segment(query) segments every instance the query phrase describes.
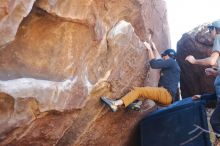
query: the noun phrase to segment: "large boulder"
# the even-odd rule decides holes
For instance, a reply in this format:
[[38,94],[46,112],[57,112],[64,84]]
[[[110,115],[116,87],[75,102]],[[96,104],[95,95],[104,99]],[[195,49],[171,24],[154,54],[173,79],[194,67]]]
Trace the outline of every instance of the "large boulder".
[[213,85],[214,77],[206,77],[204,69],[210,66],[207,66],[193,65],[185,61],[186,56],[191,55],[195,56],[195,58],[200,59],[205,58],[210,56],[212,47],[214,41],[209,32],[207,28],[208,23],[203,25],[199,26],[189,32],[183,34],[182,38],[178,41],[177,46],[177,60],[180,66],[181,70],[181,86],[182,96],[184,97],[188,97],[197,94],[209,93],[213,93],[214,89]]
[[[88,1],[66,0],[38,0],[29,14],[21,23],[14,40],[10,44],[7,40],[7,45],[3,44],[0,53],[0,91],[10,94],[11,99],[15,105],[17,100],[31,99],[32,103],[36,103],[33,109],[37,114],[31,114],[25,111],[22,112],[24,120],[17,120],[15,115],[10,121],[20,121],[16,124],[9,125],[7,129],[2,126],[3,130],[0,134],[2,138],[0,145],[38,145],[41,143],[44,145],[111,145],[113,141],[115,145],[136,145],[137,124],[141,118],[153,109],[155,105],[152,101],[147,101],[145,112],[132,112],[120,111],[116,114],[110,113],[106,107],[100,104],[100,96],[104,95],[113,98],[118,98],[126,94],[133,86],[143,86],[146,75],[148,77],[147,85],[157,84],[158,76],[150,73],[148,55],[143,43],[149,36],[148,29],[152,29],[154,33],[153,39],[160,52],[170,46],[168,25],[167,25],[165,1],[124,0],[120,1],[114,0],[108,1],[92,0]],[[8,122],[8,115],[14,112],[5,112],[3,119]]]
[[[147,70],[147,53],[141,40],[135,33],[131,24],[125,21],[121,21],[112,28],[109,31],[106,39],[97,44],[93,39],[91,30],[83,25],[80,25],[64,21],[54,20],[49,15],[48,18],[39,18],[36,13],[29,21],[28,26],[23,26],[17,36],[22,35],[11,44],[1,51],[0,58],[0,64],[1,68],[0,77],[5,80],[0,82],[1,87],[0,90],[10,94],[14,97],[36,97],[40,104],[41,111],[53,110],[53,109],[62,111],[77,108],[82,108],[85,104],[88,95],[102,82],[110,82],[112,93],[119,97],[127,92],[133,86],[139,86],[143,83]],[[51,23],[51,26],[46,25],[40,27],[41,23],[47,23],[45,22]],[[44,29],[46,30],[38,30],[45,33],[37,33],[35,29]],[[11,69],[9,66],[13,66],[13,73]],[[10,56],[17,56],[7,59]],[[57,34],[64,34],[64,36],[60,35]],[[76,31],[77,28],[80,32]],[[39,20],[35,22],[37,18]],[[89,48],[95,46],[95,48]]]

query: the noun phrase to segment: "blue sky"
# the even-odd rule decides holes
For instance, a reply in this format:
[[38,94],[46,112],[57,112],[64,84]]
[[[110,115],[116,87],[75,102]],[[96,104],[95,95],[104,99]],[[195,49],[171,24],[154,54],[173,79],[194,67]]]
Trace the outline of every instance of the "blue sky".
[[215,20],[220,19],[220,0],[165,0],[167,4],[168,14],[168,22],[170,27],[171,45],[172,48],[176,49],[176,45],[177,41],[181,38],[182,34],[191,30],[201,24],[211,22]]

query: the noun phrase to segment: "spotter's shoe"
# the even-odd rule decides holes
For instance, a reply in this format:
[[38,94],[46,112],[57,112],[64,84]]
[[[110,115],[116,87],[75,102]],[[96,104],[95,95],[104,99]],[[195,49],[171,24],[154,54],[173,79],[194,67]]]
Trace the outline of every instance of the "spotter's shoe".
[[106,97],[102,97],[100,98],[102,102],[106,104],[108,106],[109,106],[112,111],[112,112],[116,112],[118,108],[116,104],[115,106],[115,101],[109,98]]

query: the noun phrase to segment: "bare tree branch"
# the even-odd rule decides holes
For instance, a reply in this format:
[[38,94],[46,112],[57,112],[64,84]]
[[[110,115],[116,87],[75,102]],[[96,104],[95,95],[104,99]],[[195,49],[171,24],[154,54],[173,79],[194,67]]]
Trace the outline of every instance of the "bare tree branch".
[[219,137],[220,137],[220,134],[213,132],[214,131],[207,130],[195,124],[193,126],[197,127],[196,128],[189,132],[188,135],[190,135],[194,133],[199,130],[201,131],[198,133],[198,134],[184,142],[180,144],[181,146],[186,144],[192,141],[202,134],[203,133],[207,133],[211,134],[212,133]]
[[186,141],[180,144],[181,146],[186,144],[192,141],[202,134],[203,132],[204,131],[200,131],[198,134]]
[[220,137],[220,134],[214,132],[209,130],[204,129],[201,127],[195,124],[193,125],[198,128],[204,132],[208,133],[212,133],[216,135],[218,137]]

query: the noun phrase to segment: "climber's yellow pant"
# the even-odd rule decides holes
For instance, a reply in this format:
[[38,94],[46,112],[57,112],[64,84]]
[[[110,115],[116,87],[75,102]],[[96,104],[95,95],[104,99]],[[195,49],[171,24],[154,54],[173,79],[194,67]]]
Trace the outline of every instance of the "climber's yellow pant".
[[124,96],[121,99],[126,107],[134,101],[140,97],[142,97],[148,99],[154,100],[154,101],[164,105],[168,105],[172,103],[172,97],[168,91],[165,88],[161,87],[135,87],[134,89]]

